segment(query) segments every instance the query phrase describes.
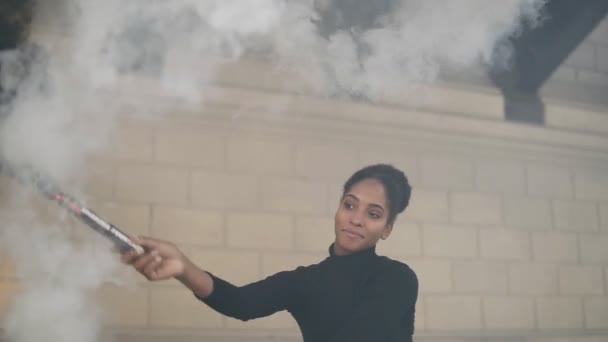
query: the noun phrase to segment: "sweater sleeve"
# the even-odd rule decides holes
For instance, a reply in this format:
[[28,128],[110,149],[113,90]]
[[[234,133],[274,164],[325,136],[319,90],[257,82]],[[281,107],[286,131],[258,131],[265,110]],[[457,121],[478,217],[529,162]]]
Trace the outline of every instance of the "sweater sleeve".
[[298,283],[297,278],[301,272],[299,268],[297,270],[280,272],[264,279],[241,287],[232,284],[210,273],[214,283],[214,287],[212,293],[206,297],[194,296],[216,311],[224,315],[244,321],[267,316],[282,310],[289,310],[298,298],[296,286]]
[[418,294],[418,280],[415,273],[408,267],[401,264],[397,270],[393,268],[391,274],[375,284],[370,292],[363,295],[360,302],[356,306],[351,317],[332,339],[331,342],[367,342],[371,341],[384,342],[411,342],[414,331],[415,306]]

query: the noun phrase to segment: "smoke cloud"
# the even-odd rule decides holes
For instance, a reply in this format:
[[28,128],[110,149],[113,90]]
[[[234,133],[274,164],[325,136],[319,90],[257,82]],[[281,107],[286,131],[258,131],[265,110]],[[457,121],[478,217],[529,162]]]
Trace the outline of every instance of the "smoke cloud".
[[[2,94],[17,94],[3,103],[0,113],[5,113],[0,129],[0,153],[13,162],[29,164],[58,181],[78,189],[75,179],[86,159],[107,144],[108,134],[129,105],[151,118],[159,97],[204,104],[204,86],[211,83],[223,63],[252,55],[268,59],[278,70],[287,69],[305,81],[304,91],[320,96],[342,96],[377,101],[396,96],[406,96],[410,84],[434,82],[444,69],[481,68],[492,65],[508,66],[510,54],[508,44],[497,44],[518,33],[524,25],[538,25],[541,21],[543,0],[432,0],[385,0],[381,1],[325,0],[46,0],[40,2],[35,13],[31,42],[17,50],[0,52]],[[0,248],[15,261],[25,291],[15,301],[6,323],[6,329],[12,342],[55,341],[95,341],[99,329],[98,314],[91,303],[89,293],[103,284],[122,280],[116,273],[120,268],[115,257],[64,217],[50,223],[26,209],[32,199],[15,196],[13,188],[9,199],[4,199],[3,221],[0,227]],[[140,81],[135,87],[130,82],[134,77]]]

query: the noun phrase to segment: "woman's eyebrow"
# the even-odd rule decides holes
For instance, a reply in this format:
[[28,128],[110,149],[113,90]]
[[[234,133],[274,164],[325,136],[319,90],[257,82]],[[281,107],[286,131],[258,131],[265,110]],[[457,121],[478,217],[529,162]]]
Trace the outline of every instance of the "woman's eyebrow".
[[345,198],[348,197],[350,197],[357,201],[359,201],[359,199],[354,195],[349,193],[349,194],[346,195]]
[[[383,206],[379,204],[371,203],[367,206],[378,208],[384,211],[385,210]],[[345,198],[348,197],[352,198],[357,201],[359,201],[359,199],[354,195],[349,193],[349,194],[346,195]]]

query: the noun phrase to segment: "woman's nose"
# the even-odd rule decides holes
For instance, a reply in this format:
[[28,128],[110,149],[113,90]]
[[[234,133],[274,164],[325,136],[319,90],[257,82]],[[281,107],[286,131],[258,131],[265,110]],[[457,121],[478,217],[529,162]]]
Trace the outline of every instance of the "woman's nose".
[[353,211],[351,214],[350,218],[351,224],[358,226],[362,225],[363,221],[363,213],[362,213],[358,211]]

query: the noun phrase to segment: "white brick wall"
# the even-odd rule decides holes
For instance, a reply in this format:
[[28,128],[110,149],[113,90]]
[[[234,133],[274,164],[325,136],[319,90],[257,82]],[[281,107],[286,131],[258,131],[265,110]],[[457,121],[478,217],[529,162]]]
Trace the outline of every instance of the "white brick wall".
[[476,296],[460,295],[453,295],[449,296],[426,296],[426,312],[425,323],[427,328],[432,331],[436,330],[440,331],[445,330],[449,331],[460,330],[477,330],[482,328],[481,298]]
[[579,251],[577,235],[572,233],[544,232],[532,233],[533,255],[533,260],[538,261],[563,262],[574,262],[578,261],[579,255]]
[[270,175],[287,176],[294,174],[294,165],[293,161],[294,149],[293,145],[280,139],[270,139],[263,136],[236,136],[229,140],[227,146],[227,167],[229,171],[244,173],[253,173]]
[[[568,131],[567,124],[558,129],[526,128],[493,120],[463,121],[441,114],[368,106],[363,111],[357,104],[336,105],[330,99],[298,98],[298,105],[317,112],[318,117],[335,115],[327,124],[316,119],[307,121],[306,114],[290,122],[291,107],[285,104],[285,122],[271,125],[252,111],[246,120],[235,119],[227,108],[236,108],[247,99],[261,106],[263,98],[284,98],[270,91],[265,95],[243,88],[227,92],[226,98],[207,109],[215,114],[212,120],[201,114],[173,113],[174,117],[146,123],[132,120],[114,132],[114,146],[96,156],[88,166],[83,189],[97,211],[133,235],[149,235],[177,242],[196,263],[221,277],[241,285],[286,269],[321,262],[333,240],[333,216],[343,181],[359,166],[385,161],[404,168],[414,186],[411,206],[400,216],[388,241],[381,241],[377,251],[408,264],[417,272],[421,289],[417,308],[416,333],[430,341],[442,337],[451,341],[468,342],[486,336],[496,342],[517,339],[536,342],[539,335],[555,335],[551,342],[564,336],[591,334],[587,329],[607,329],[606,288],[608,283],[608,179],[605,140],[601,134],[582,134]],[[150,284],[141,279],[134,293],[116,288],[103,289],[101,296],[107,306],[108,325],[138,333],[168,331],[177,335],[190,331],[202,334],[233,334],[235,341],[243,336],[271,336],[279,341],[288,334],[298,334],[294,322],[286,314],[246,324],[219,316],[194,299],[176,281]],[[17,287],[11,261],[0,261],[0,314]],[[563,337],[563,342],[582,342],[580,338]],[[357,119],[344,124],[352,110]],[[573,113],[568,107],[561,107],[565,116]],[[463,106],[467,101],[445,101]],[[594,112],[592,123],[604,112]],[[484,93],[494,103],[500,99]],[[369,122],[362,120],[373,112]]]
[[597,205],[593,202],[583,202],[565,201],[557,200],[553,202],[553,208],[555,228],[559,230],[572,231],[597,231],[599,226],[599,217]]
[[[608,84],[608,51],[608,27],[608,19],[604,19],[596,27],[575,49],[566,60],[551,77],[550,83],[557,81],[567,81],[573,85],[578,86],[601,86],[606,87]],[[564,71],[570,72],[569,77],[564,77]]]
[[586,328],[599,329],[603,329],[608,328],[608,321],[604,318],[608,316],[608,297],[602,296],[592,296],[584,299],[585,317]]
[[469,258],[478,256],[478,237],[475,229],[443,225],[423,225],[423,253],[425,256],[438,257]]
[[537,165],[531,164],[526,167],[528,194],[535,196],[539,196],[551,198],[573,198],[573,186],[571,173],[567,170],[554,166]]
[[428,293],[432,294],[441,293],[447,293],[451,292],[453,287],[452,282],[452,267],[449,261],[428,258],[422,259],[414,259],[410,258],[405,260],[416,273],[419,281],[419,291],[424,294]]
[[579,238],[580,244],[581,257],[581,261],[585,263],[608,263],[608,248],[606,248],[608,241],[608,234],[605,233],[601,234],[581,234]]
[[448,222],[449,216],[448,193],[445,191],[438,191],[414,188],[412,190],[412,200],[409,205],[404,214],[404,219],[422,222]]
[[567,295],[599,295],[604,294],[604,286],[603,271],[601,267],[597,266],[562,266],[559,270],[560,293]]
[[575,195],[577,199],[600,200],[604,201],[608,199],[608,177],[605,172],[595,171],[580,171],[575,174]]
[[212,173],[200,171],[196,171],[191,173],[191,184],[190,188],[191,194],[191,203],[197,206],[217,208],[246,209],[258,208],[259,188],[259,181],[256,176],[241,174],[217,173]]
[[530,233],[523,231],[519,231],[504,229],[489,229],[485,230],[481,230],[479,235],[481,250],[481,258],[504,260],[530,260],[531,248]]
[[526,190],[526,180],[524,164],[520,162],[496,160],[483,160],[475,162],[475,172],[476,188],[481,191],[490,192],[519,195],[524,194]]
[[151,234],[156,237],[182,244],[193,244],[203,246],[219,246],[224,243],[223,234],[223,223],[224,219],[221,212],[211,210],[203,211],[186,208],[155,206],[152,212],[152,217]]
[[558,293],[558,278],[557,265],[546,263],[525,263],[512,263],[509,267],[509,289],[511,293],[518,295],[554,295]]
[[583,310],[582,299],[575,297],[541,297],[536,300],[538,323],[538,328],[552,330],[556,329],[575,329],[583,327]]
[[513,330],[534,329],[536,324],[535,311],[535,303],[526,297],[487,296],[482,299],[483,303],[483,310],[485,327],[489,329],[506,330],[512,329]]
[[460,190],[469,190],[473,189],[474,180],[473,173],[473,166],[471,162],[466,160],[461,160],[448,156],[425,156],[420,158],[421,185],[427,187],[434,188]]
[[502,210],[503,206],[501,197],[495,195],[475,193],[463,193],[453,192],[450,196],[451,222],[459,224],[490,225],[497,225],[503,223],[503,215]]
[[507,265],[493,262],[473,261],[458,261],[453,263],[453,284],[454,292],[463,293],[502,294],[506,294],[508,289],[507,272]]
[[517,198],[509,198],[505,199],[505,220],[507,225],[515,227],[521,227],[531,229],[547,229],[552,227],[551,202],[545,199],[533,198],[519,197]]

